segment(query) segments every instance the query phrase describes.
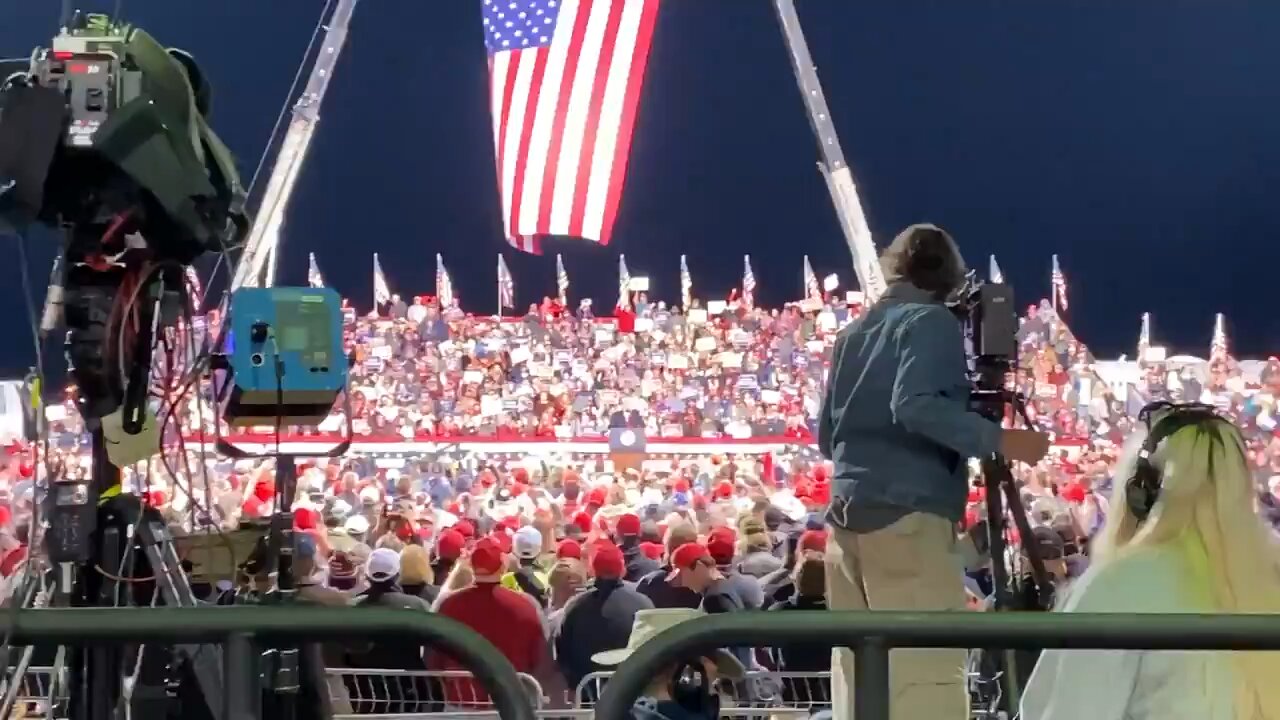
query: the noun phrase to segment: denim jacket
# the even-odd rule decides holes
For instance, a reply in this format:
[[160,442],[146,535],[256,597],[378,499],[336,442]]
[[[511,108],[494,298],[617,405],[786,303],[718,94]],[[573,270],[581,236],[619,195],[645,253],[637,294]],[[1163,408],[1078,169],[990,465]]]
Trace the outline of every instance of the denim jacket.
[[819,448],[834,464],[832,519],[839,525],[842,511],[860,506],[900,508],[907,512],[926,512],[957,521],[962,517],[967,491],[967,458],[985,456],[999,449],[1000,427],[968,409],[969,385],[962,329],[956,317],[928,293],[908,284],[896,283],[864,315],[841,330],[835,342],[830,373],[819,423]]

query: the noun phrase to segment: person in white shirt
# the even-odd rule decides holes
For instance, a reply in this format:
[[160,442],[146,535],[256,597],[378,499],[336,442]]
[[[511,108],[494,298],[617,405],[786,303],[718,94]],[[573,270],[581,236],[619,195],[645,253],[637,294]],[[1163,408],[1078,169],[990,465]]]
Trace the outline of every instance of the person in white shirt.
[[[1073,586],[1061,609],[1066,612],[1174,613],[1280,613],[1280,578],[1274,549],[1253,506],[1253,487],[1240,432],[1210,406],[1160,403],[1145,408],[1139,416],[1144,426],[1118,465],[1110,512],[1094,547],[1091,566]],[[1187,652],[1054,650],[1043,653],[1022,696],[1021,720],[1269,720],[1280,716],[1280,652]]]

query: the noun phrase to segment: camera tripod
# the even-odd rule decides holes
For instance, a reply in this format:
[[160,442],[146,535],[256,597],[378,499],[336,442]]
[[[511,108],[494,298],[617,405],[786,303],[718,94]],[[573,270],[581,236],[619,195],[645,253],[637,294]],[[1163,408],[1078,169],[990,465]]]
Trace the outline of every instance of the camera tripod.
[[[995,607],[996,611],[1048,610],[1052,603],[1053,587],[1037,545],[1008,462],[1001,455],[993,454],[980,460],[985,495],[988,551],[991,563]],[[976,411],[994,422],[1000,422],[1009,407],[1029,426],[1034,426],[1027,414],[1024,401],[1018,394],[1006,390],[978,391],[972,395]],[[1023,673],[1017,652],[1004,649],[998,659],[1003,696],[1012,714],[1018,706],[1021,684],[1030,667]],[[1030,569],[1030,581],[1034,587],[1037,607],[1029,608],[1021,601],[1028,593],[1014,591],[1027,581],[1025,575],[1014,580],[1013,573],[1015,559],[1009,557],[1005,535],[1007,518],[1011,518]]]

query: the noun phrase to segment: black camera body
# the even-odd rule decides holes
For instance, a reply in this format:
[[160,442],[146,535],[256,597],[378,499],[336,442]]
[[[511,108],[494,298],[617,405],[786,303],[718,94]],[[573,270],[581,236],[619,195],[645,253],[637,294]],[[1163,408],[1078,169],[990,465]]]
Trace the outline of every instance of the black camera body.
[[232,156],[206,122],[210,91],[195,61],[183,51],[164,48],[146,32],[99,15],[80,15],[46,48],[35,49],[28,69],[10,74],[0,86],[0,223],[20,230],[35,222],[72,230],[68,259],[98,251],[93,242],[112,229],[140,236],[156,259],[188,264],[205,251],[217,251],[238,242],[249,224],[244,211],[245,196]]
[[1006,382],[1008,374],[1015,366],[1019,347],[1017,335],[1019,325],[1012,286],[1001,283],[968,283],[960,294],[960,301],[953,307],[964,325],[969,347],[969,363],[972,370],[973,387],[971,397],[976,410],[989,418],[996,419],[1003,417],[1006,404],[1010,397]]

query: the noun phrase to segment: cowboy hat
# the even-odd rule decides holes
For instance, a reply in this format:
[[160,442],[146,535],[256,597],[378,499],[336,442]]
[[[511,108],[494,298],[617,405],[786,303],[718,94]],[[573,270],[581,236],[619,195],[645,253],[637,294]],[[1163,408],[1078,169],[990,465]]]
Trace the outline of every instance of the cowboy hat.
[[[592,656],[592,660],[600,665],[613,666],[621,664],[644,643],[665,631],[681,623],[705,616],[703,612],[697,610],[684,608],[672,608],[670,609],[644,609],[636,612],[627,647],[597,653]],[[741,680],[745,675],[745,667],[734,655],[723,649],[718,649],[704,656],[714,661],[720,675],[732,680]]]

